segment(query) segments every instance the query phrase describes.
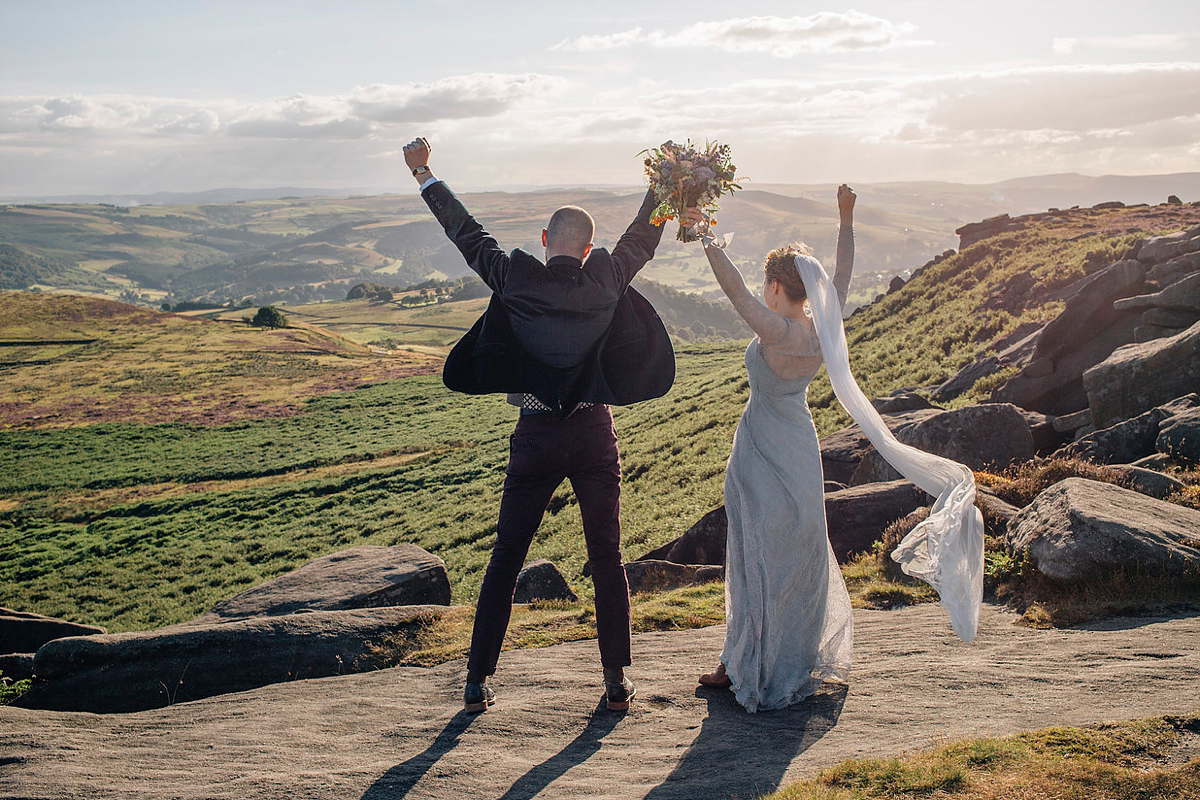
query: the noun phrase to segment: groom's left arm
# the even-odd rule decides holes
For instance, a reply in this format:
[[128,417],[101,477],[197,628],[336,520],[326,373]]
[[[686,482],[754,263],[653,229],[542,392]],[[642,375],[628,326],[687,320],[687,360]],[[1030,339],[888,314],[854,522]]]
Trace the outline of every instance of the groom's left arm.
[[647,262],[651,260],[662,236],[664,226],[650,224],[650,215],[657,204],[652,190],[648,190],[636,216],[614,247],[611,254],[614,266],[623,285],[627,285]]

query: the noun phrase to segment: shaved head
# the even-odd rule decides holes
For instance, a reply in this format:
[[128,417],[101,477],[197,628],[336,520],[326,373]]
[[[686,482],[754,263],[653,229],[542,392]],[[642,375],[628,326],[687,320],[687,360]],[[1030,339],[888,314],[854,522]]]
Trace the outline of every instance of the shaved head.
[[593,239],[595,228],[594,220],[587,211],[577,206],[568,205],[560,208],[552,215],[546,230],[546,247],[550,253],[569,255],[582,259],[586,256]]

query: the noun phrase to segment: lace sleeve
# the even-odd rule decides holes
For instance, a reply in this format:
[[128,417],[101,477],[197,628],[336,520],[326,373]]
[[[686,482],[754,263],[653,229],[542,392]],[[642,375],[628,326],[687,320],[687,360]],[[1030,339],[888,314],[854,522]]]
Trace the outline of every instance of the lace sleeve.
[[710,238],[705,238],[704,243],[704,250],[712,270],[722,290],[730,300],[735,309],[764,344],[776,344],[784,340],[788,334],[788,323],[785,318],[769,309],[750,292],[740,272],[725,253],[723,248],[715,246]]
[[848,295],[848,291],[852,276],[855,251],[854,233],[852,220],[843,220],[839,227],[839,234],[837,244],[835,272],[833,283],[836,289],[839,301],[839,307],[844,310]]

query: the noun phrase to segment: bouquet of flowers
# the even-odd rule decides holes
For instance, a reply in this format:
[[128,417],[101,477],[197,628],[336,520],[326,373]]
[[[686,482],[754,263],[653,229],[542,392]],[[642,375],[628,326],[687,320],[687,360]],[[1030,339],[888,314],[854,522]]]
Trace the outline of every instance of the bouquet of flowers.
[[[716,198],[741,188],[735,181],[736,167],[730,162],[730,146],[717,143],[706,143],[703,149],[693,146],[690,140],[681,145],[669,140],[658,147],[645,150],[645,173],[658,204],[652,213],[651,220],[652,224],[661,224],[667,220],[681,218],[687,208],[697,206],[710,215],[718,209]],[[698,237],[681,223],[677,239],[684,242],[696,241]],[[710,218],[709,225],[716,226],[716,218]]]

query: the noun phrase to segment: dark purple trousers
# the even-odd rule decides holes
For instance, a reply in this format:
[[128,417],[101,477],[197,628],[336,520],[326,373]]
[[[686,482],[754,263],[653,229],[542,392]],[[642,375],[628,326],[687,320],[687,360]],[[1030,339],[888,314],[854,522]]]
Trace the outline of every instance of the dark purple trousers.
[[629,591],[620,548],[620,459],[610,409],[604,404],[578,410],[564,420],[551,413],[521,416],[510,439],[510,456],[503,489],[496,542],[480,589],[467,668],[471,675],[485,676],[494,674],[509,621],[517,577],[554,491],[564,479],[570,480],[581,511],[584,536],[595,589],[595,604],[601,662],[604,667],[623,667],[631,664],[631,624]]

